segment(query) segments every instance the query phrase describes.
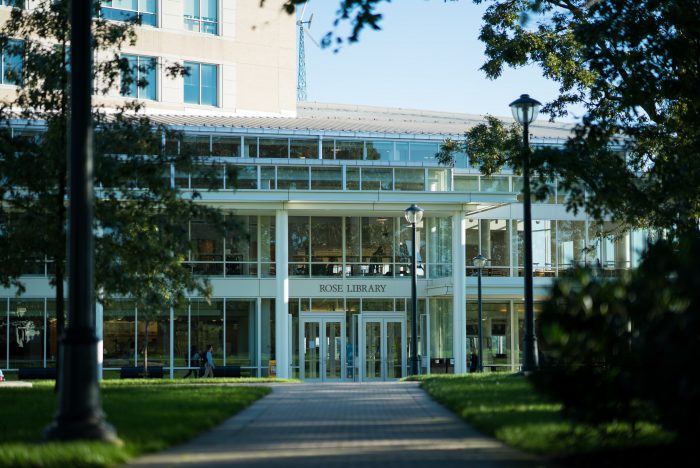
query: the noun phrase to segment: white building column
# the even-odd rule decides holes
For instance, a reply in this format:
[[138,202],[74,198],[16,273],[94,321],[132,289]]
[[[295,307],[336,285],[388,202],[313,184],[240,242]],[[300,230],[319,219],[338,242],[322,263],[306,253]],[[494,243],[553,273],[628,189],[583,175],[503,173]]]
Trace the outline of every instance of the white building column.
[[276,342],[275,347],[277,370],[277,376],[280,378],[289,378],[291,365],[289,351],[288,309],[289,299],[288,247],[288,213],[284,210],[277,210],[276,215],[276,223],[275,227],[276,235],[275,243],[276,259],[276,290],[275,313],[275,338]]
[[452,231],[453,295],[453,325],[454,367],[455,373],[466,373],[467,369],[466,360],[466,299],[465,288],[466,282],[465,273],[466,261],[465,257],[466,237],[466,218],[463,212],[453,213],[452,222]]

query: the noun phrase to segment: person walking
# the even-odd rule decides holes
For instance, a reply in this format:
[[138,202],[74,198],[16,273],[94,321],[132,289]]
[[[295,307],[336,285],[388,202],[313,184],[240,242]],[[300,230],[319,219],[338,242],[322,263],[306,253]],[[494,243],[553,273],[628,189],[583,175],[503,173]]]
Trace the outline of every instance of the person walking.
[[199,370],[200,354],[197,350],[196,346],[192,346],[190,354],[190,359],[186,361],[188,368],[188,372],[182,378],[188,378],[191,374],[194,378],[198,378]]
[[212,354],[213,348],[212,344],[207,346],[205,365],[205,369],[203,377],[214,377],[213,369],[215,368],[213,361],[213,356]]

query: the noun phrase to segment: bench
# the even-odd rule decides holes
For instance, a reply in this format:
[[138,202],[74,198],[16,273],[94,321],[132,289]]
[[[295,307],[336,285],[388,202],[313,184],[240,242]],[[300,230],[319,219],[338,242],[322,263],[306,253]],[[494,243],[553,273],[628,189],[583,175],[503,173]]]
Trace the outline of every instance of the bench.
[[229,378],[241,378],[241,373],[240,366],[216,366],[213,370],[214,377]]
[[148,366],[148,376],[145,375],[144,366],[139,367],[122,367],[120,370],[120,378],[123,379],[146,378],[163,378],[163,366]]
[[56,368],[31,367],[29,368],[18,368],[18,380],[45,380],[56,379]]

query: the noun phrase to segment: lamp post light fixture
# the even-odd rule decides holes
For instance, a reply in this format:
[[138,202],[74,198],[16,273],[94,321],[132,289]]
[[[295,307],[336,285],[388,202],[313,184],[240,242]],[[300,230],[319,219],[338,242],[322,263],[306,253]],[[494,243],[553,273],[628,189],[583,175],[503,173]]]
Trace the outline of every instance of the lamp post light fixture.
[[417,342],[417,335],[418,331],[417,322],[417,260],[416,225],[422,221],[424,210],[420,208],[415,204],[413,204],[405,210],[405,218],[412,227],[412,283],[411,291],[412,297],[412,315],[411,332],[412,336],[411,343],[411,375],[418,375],[418,360],[417,353],[418,349]]
[[533,372],[538,366],[537,345],[535,331],[533,304],[532,242],[531,200],[530,189],[530,175],[529,158],[530,154],[529,141],[529,126],[537,117],[541,103],[531,97],[527,94],[523,94],[509,105],[515,120],[523,126],[523,195],[524,233],[524,269],[525,289],[524,293],[525,299],[525,335],[523,339],[524,351],[522,370],[525,373]]
[[482,270],[485,266],[488,260],[485,256],[480,254],[473,258],[473,264],[476,269],[477,267],[478,277],[477,289],[478,291],[478,354],[478,365],[477,363],[478,372],[483,372],[483,335],[482,302]]

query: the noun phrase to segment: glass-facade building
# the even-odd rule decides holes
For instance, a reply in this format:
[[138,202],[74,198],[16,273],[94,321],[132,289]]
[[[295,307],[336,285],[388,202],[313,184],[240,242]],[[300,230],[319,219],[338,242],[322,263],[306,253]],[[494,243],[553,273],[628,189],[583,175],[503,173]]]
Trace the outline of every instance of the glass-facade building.
[[[416,339],[421,373],[465,372],[477,341],[476,273],[471,259],[480,253],[490,259],[483,271],[484,364],[490,370],[516,370],[520,367],[523,332],[523,228],[520,177],[507,170],[490,177],[483,176],[459,154],[454,167],[439,166],[434,157],[445,137],[456,137],[474,121],[466,115],[300,103],[297,118],[193,117],[153,116],[161,122],[181,130],[210,166],[189,174],[167,169],[163,175],[177,191],[201,191],[203,202],[215,204],[236,220],[242,231],[223,237],[201,220],[183,220],[194,247],[186,261],[195,274],[210,278],[214,293],[210,302],[196,296],[178,307],[146,314],[127,298],[113,298],[96,309],[103,330],[102,365],[106,377],[126,366],[143,365],[146,340],[149,366],[163,366],[167,376],[180,377],[194,366],[193,353],[212,343],[216,365],[239,366],[243,375],[264,376],[272,374],[321,381],[389,380],[407,375],[410,345]],[[644,232],[619,232],[613,223],[598,223],[565,210],[566,193],[554,186],[548,199],[533,204],[533,246],[535,313],[553,279],[579,264],[595,264],[610,277],[635,265],[646,240]],[[17,298],[12,290],[0,290],[0,368],[11,373],[23,367],[53,367],[56,361],[56,319],[50,260],[27,264],[25,293]],[[411,229],[402,214],[414,202],[426,211],[417,229],[418,337],[411,336]],[[533,126],[534,144],[557,144],[568,130],[545,123]],[[216,174],[216,188],[201,178],[204,171]],[[180,141],[166,141],[168,150],[179,151]],[[18,134],[27,131],[20,122],[15,122]]]

